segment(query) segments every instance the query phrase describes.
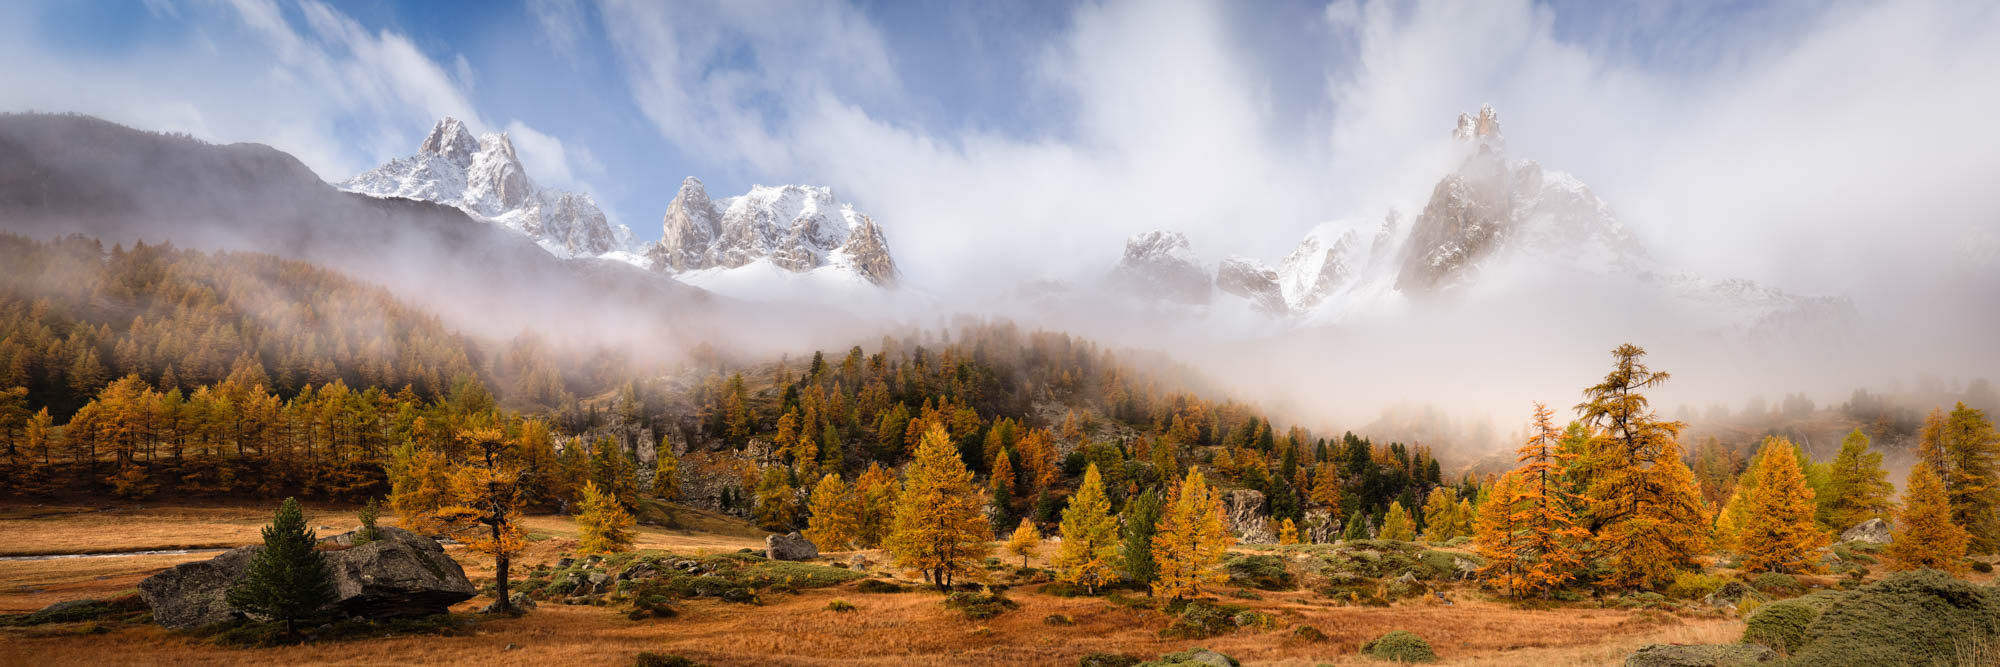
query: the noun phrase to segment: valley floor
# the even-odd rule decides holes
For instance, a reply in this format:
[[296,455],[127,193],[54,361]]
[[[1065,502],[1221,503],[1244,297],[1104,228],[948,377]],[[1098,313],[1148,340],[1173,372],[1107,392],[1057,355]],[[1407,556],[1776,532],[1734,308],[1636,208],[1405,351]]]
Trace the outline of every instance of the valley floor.
[[[1679,618],[1653,613],[1576,607],[1528,611],[1484,600],[1465,587],[1453,591],[1451,606],[1428,600],[1381,608],[1336,606],[1311,592],[1259,593],[1261,599],[1226,599],[1279,617],[1278,631],[1234,633],[1202,640],[1162,639],[1167,616],[1093,597],[1064,598],[1042,593],[1039,586],[1017,586],[1008,593],[1022,607],[986,621],[967,621],[929,592],[867,594],[850,585],[766,595],[758,606],[706,600],[684,602],[675,618],[632,621],[618,609],[545,603],[524,618],[482,621],[466,636],[395,637],[268,649],[229,649],[148,626],[0,628],[0,665],[213,664],[401,664],[428,663],[625,665],[642,651],[676,654],[715,665],[924,664],[934,665],[1005,664],[1075,665],[1079,657],[1100,651],[1149,657],[1201,645],[1257,665],[1379,664],[1357,655],[1360,644],[1391,630],[1410,630],[1429,640],[1447,665],[1615,665],[1646,643],[1723,643],[1741,636],[1741,621],[1729,618]],[[71,550],[130,550],[252,543],[269,510],[244,506],[189,504],[107,509],[0,505],[0,535],[7,536],[4,555]],[[139,580],[173,564],[212,557],[212,552],[0,562],[0,613],[25,613],[61,600],[111,597],[133,590]],[[762,547],[761,532],[728,518],[685,510],[679,515],[690,531],[642,527],[639,547],[687,553]],[[564,517],[535,517],[529,528],[539,540],[522,564],[551,561],[573,546],[574,527]],[[323,511],[308,515],[311,523],[343,531],[352,526],[352,511]],[[451,547],[475,581],[491,576],[489,563]],[[1290,627],[1307,623],[1327,635],[1326,641],[1306,643],[1291,638]],[[858,607],[847,614],[825,609],[836,598]],[[1075,625],[1053,626],[1044,620],[1055,613],[1069,616]],[[488,602],[482,596],[454,609],[468,614]]]

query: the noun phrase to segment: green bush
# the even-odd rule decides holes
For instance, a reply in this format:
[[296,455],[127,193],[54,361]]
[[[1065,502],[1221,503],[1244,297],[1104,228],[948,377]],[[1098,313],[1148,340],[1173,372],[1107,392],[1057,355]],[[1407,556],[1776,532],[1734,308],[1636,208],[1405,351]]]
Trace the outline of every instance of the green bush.
[[1309,643],[1316,643],[1325,641],[1327,637],[1325,634],[1314,626],[1302,623],[1294,627],[1292,634],[1292,638],[1298,642]]
[[1805,590],[1796,577],[1786,574],[1766,572],[1757,575],[1750,582],[1753,588],[1761,592],[1779,597],[1788,597],[1797,595]]
[[1699,600],[1705,598],[1720,588],[1726,582],[1722,577],[1689,571],[1684,571],[1676,574],[1674,581],[1668,586],[1665,592],[1668,597],[1685,600]]
[[1759,606],[1747,619],[1743,642],[1763,644],[1788,655],[1798,650],[1804,644],[1807,628],[1819,615],[1819,611],[1809,604],[1790,600],[1785,600]]
[[1406,631],[1399,630],[1390,632],[1362,646],[1362,653],[1375,659],[1409,663],[1429,663],[1437,661],[1437,657],[1428,643],[1416,634]]
[[642,652],[635,657],[634,667],[700,667],[701,663],[696,662],[687,658],[671,654],[660,654],[648,652]]
[[1127,655],[1100,652],[1087,655],[1079,660],[1078,667],[1132,667],[1143,661],[1139,658]]
[[836,599],[828,603],[826,609],[830,611],[842,613],[855,611],[857,608],[852,604],[840,599]]
[[1055,626],[1073,626],[1075,623],[1072,617],[1064,614],[1050,614],[1044,617],[1044,624]]
[[1295,587],[1295,576],[1285,568],[1285,561],[1277,556],[1267,555],[1243,555],[1229,557],[1224,564],[1230,585],[1274,591],[1289,590]]
[[136,621],[150,609],[137,594],[129,594],[117,598],[91,602],[58,610],[46,610],[25,614],[0,617],[0,626],[27,626],[88,621]]
[[857,592],[874,594],[889,593],[901,593],[910,590],[905,587],[891,582],[875,579],[868,579],[860,582],[856,587]]
[[1971,562],[1971,569],[1976,572],[1981,573],[1993,573],[1994,567],[1990,562],[1975,560]]
[[1875,583],[1847,592],[1816,594],[1800,600],[1804,603],[1822,603],[1825,609],[1807,629],[1804,646],[1792,656],[1796,664],[1892,665],[1993,664],[1974,662],[2000,638],[2000,591],[1961,580],[1934,570],[1896,573]]
[[959,611],[970,620],[982,620],[992,618],[1018,607],[1018,603],[991,589],[978,591],[960,591],[951,593],[946,597],[945,606]]
[[1189,601],[1179,609],[1173,622],[1161,632],[1161,636],[1183,639],[1201,639],[1215,636],[1233,631],[1237,626],[1235,619],[1237,613],[1244,611],[1241,607],[1218,605],[1200,601]]
[[1212,650],[1198,647],[1163,655],[1157,660],[1140,663],[1135,667],[1212,667],[1218,659],[1230,667],[1237,667],[1241,664],[1232,657]]

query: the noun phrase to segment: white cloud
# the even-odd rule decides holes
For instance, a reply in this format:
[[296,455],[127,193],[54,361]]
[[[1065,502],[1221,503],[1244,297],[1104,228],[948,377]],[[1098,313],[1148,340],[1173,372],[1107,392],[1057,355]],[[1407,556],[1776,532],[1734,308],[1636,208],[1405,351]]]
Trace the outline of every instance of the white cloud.
[[590,30],[584,9],[574,0],[531,0],[526,4],[537,24],[537,40],[555,53],[574,64],[580,60],[579,47]]

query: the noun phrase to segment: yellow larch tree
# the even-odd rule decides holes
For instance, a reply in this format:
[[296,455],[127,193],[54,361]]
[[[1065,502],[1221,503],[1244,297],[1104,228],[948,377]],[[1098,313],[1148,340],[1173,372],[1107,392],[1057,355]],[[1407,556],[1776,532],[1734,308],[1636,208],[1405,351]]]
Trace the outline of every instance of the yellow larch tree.
[[663,437],[656,451],[655,471],[652,483],[653,496],[670,501],[679,500],[681,496],[679,460],[667,438]]
[[1426,523],[1423,536],[1426,541],[1434,543],[1443,543],[1455,537],[1470,535],[1469,519],[1458,514],[1459,502],[1457,489],[1445,486],[1438,486],[1431,490],[1423,507],[1423,513]]
[[1741,569],[1747,572],[1803,573],[1817,571],[1815,552],[1830,543],[1830,537],[1815,524],[1813,516],[1817,506],[1814,492],[1807,484],[1792,444],[1786,438],[1766,438],[1757,472],[1757,483],[1744,501],[1744,516],[1736,537],[1737,550],[1741,559]]
[[1950,412],[1935,410],[1927,419],[1920,433],[1920,460],[1938,475],[1948,499],[1954,521],[1972,536],[1970,551],[1977,553],[1993,553],[2000,548],[2000,436],[1982,411],[1970,408],[1961,402]]
[[1320,463],[1314,467],[1313,482],[1308,498],[1311,505],[1337,513],[1340,508],[1342,498],[1340,488],[1340,479],[1337,467],[1330,463]]
[[519,511],[523,499],[522,470],[515,460],[518,456],[513,440],[498,427],[475,427],[458,431],[455,439],[475,456],[451,474],[451,494],[449,504],[434,510],[436,525],[452,529],[476,528],[465,540],[468,550],[489,556],[495,559],[496,610],[504,614],[514,613],[509,591],[511,559],[529,546]]
[[779,532],[790,531],[796,521],[797,507],[795,492],[790,482],[788,470],[780,465],[765,466],[755,490],[755,505],[753,514],[759,527],[765,530]]
[[1589,471],[1590,521],[1598,554],[1605,558],[1610,569],[1599,582],[1606,586],[1656,588],[1666,585],[1680,572],[1700,569],[1696,557],[1709,549],[1709,514],[1691,471],[1681,459],[1682,449],[1677,440],[1683,423],[1658,420],[1640,390],[1658,386],[1669,379],[1668,373],[1652,371],[1639,361],[1646,351],[1627,343],[1613,350],[1614,370],[1600,383],[1584,390],[1585,401],[1575,407],[1595,435],[1586,447],[1591,455],[1580,464]]
[[1009,553],[1022,558],[1022,568],[1028,567],[1029,559],[1040,549],[1041,539],[1038,531],[1032,521],[1023,520],[1019,525],[1006,544],[1006,548]]
[[927,581],[947,591],[957,575],[976,572],[975,563],[986,555],[991,530],[983,508],[983,497],[971,471],[967,469],[943,424],[930,424],[920,441],[913,460],[905,470],[905,481],[897,503],[886,545],[897,566],[921,571]]
[[1293,545],[1301,543],[1297,527],[1291,518],[1284,518],[1280,525],[1278,540],[1279,545]]
[[1844,529],[1872,519],[1889,517],[1894,487],[1887,480],[1887,472],[1882,468],[1883,454],[1870,449],[1870,439],[1858,427],[1845,437],[1840,451],[1831,466],[1829,487],[1832,497],[1823,503],[1827,524],[1836,529]]
[[1907,482],[1902,511],[1892,532],[1892,540],[1886,551],[1890,568],[1895,570],[1936,569],[1954,573],[1962,572],[1971,535],[1953,521],[1947,493],[1937,476],[1927,465],[1914,466]]
[[1221,582],[1227,579],[1217,568],[1233,540],[1223,522],[1221,503],[1198,470],[1190,470],[1185,478],[1171,490],[1152,545],[1152,552],[1159,574],[1151,587],[1156,596],[1177,600],[1198,594],[1201,585]]
[[874,462],[857,480],[853,488],[857,503],[856,528],[856,540],[865,548],[877,548],[884,545],[891,528],[900,492],[900,485],[893,473]]
[[600,489],[594,482],[586,482],[582,490],[581,512],[576,517],[579,528],[579,553],[615,553],[631,550],[634,539],[632,529],[636,523],[634,518],[614,497]]
[[803,534],[823,551],[843,551],[849,549],[859,533],[859,504],[853,491],[846,485],[838,474],[828,472],[813,488],[809,502],[808,527]]
[[1501,477],[1492,487],[1485,502],[1479,506],[1474,532],[1475,548],[1485,562],[1477,572],[1481,580],[1488,587],[1503,591],[1510,597],[1517,597],[1523,588],[1523,529],[1517,521],[1524,513],[1519,511],[1522,502],[1520,473],[1510,472]]
[[1410,541],[1415,539],[1414,529],[1408,513],[1399,501],[1391,504],[1385,516],[1378,535],[1379,539],[1387,540]]
[[1561,450],[1562,433],[1552,422],[1553,411],[1540,403],[1535,403],[1531,437],[1517,452],[1517,495],[1516,516],[1509,518],[1526,531],[1514,549],[1520,566],[1518,592],[1525,595],[1539,594],[1545,596],[1570,582],[1583,567],[1584,559],[1581,552],[1589,533],[1578,524],[1572,509],[1574,500],[1562,490],[1562,475],[1573,455]]
[[1090,464],[1086,470],[1078,490],[1071,496],[1063,513],[1060,528],[1062,539],[1052,563],[1056,578],[1061,581],[1083,586],[1093,595],[1096,588],[1118,579],[1119,545],[1118,522],[1110,512],[1110,502],[1105,492],[1101,474],[1095,464]]

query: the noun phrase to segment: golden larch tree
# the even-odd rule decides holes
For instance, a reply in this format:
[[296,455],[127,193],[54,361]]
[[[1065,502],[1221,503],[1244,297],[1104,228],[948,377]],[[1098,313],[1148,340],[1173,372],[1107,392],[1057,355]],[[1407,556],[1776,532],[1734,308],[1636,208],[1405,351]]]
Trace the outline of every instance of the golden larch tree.
[[581,511],[576,518],[579,528],[579,553],[615,553],[631,550],[635,535],[631,531],[636,522],[633,516],[613,497],[599,488],[594,482],[586,482],[582,492]]
[[853,491],[846,485],[838,474],[828,473],[812,488],[809,506],[808,527],[803,534],[823,551],[846,551],[857,538],[860,527],[860,505]]
[[983,497],[971,471],[967,469],[943,424],[930,424],[920,441],[914,460],[906,467],[904,484],[895,508],[886,545],[897,566],[920,571],[941,590],[948,590],[957,574],[976,572],[975,563],[986,555],[991,530],[983,508]]
[[876,463],[871,463],[870,467],[857,479],[853,490],[858,506],[856,518],[857,541],[865,548],[877,548],[884,545],[891,528],[900,492],[900,485],[893,473]]
[[1469,521],[1458,513],[1459,502],[1457,489],[1439,485],[1431,490],[1423,507],[1423,514],[1426,523],[1423,536],[1426,541],[1434,543],[1442,543],[1456,537],[1469,535]]
[[1118,579],[1119,540],[1117,519],[1110,514],[1110,505],[1099,470],[1094,463],[1088,466],[1078,489],[1070,498],[1062,516],[1060,527],[1062,538],[1052,564],[1057,580],[1083,586],[1094,595],[1095,588]]
[[1009,553],[1022,558],[1022,568],[1028,567],[1029,559],[1039,550],[1041,543],[1041,538],[1033,522],[1024,520],[1019,525],[1010,538],[1005,547]]
[[1657,588],[1670,583],[1677,573],[1700,568],[1696,557],[1709,548],[1710,517],[1690,468],[1681,460],[1682,450],[1677,439],[1683,423],[1658,420],[1641,390],[1657,386],[1670,379],[1668,373],[1651,371],[1640,360],[1646,351],[1628,343],[1613,350],[1614,370],[1600,383],[1584,390],[1585,401],[1575,407],[1595,435],[1585,448],[1591,456],[1580,464],[1588,473],[1590,516],[1599,555],[1607,558],[1609,570],[1599,583],[1607,586]]
[[1391,504],[1385,516],[1378,535],[1379,539],[1387,540],[1408,541],[1414,540],[1415,536],[1412,522],[1407,511],[1399,501]]
[[765,530],[780,532],[791,530],[796,520],[797,509],[796,496],[790,481],[789,471],[781,465],[771,465],[764,468],[755,490],[754,516],[759,527]]
[[1570,582],[1583,567],[1584,559],[1581,553],[1589,533],[1577,523],[1573,510],[1573,498],[1563,491],[1562,475],[1575,456],[1561,449],[1562,432],[1557,430],[1552,420],[1553,411],[1540,403],[1535,403],[1531,437],[1517,452],[1517,460],[1521,465],[1517,470],[1515,515],[1509,519],[1525,531],[1515,546],[1519,580],[1515,590],[1524,595],[1547,595]]
[[1311,505],[1323,509],[1336,512],[1340,509],[1342,498],[1340,488],[1340,479],[1337,467],[1330,463],[1321,463],[1314,467],[1313,482],[1308,498]]
[[474,530],[465,540],[468,550],[489,556],[495,559],[496,610],[506,615],[513,612],[509,589],[511,559],[529,546],[519,511],[522,500],[521,468],[515,461],[514,444],[499,427],[476,427],[458,431],[455,439],[472,449],[475,457],[452,473],[450,504],[434,510],[437,523],[451,529],[485,527],[483,531]]
[[656,451],[655,471],[652,483],[653,496],[664,500],[675,501],[681,499],[680,476],[680,462],[667,438],[663,437]]
[[1294,522],[1291,518],[1284,518],[1281,523],[1279,529],[1278,542],[1281,545],[1293,545],[1301,543],[1298,530]]
[[1892,540],[1886,552],[1890,568],[1895,570],[1936,569],[1956,574],[1963,571],[1966,551],[1971,540],[1970,534],[1953,520],[1947,494],[1937,476],[1927,465],[1914,466],[1907,482],[1902,511],[1892,531]]
[[1766,439],[1756,472],[1757,482],[1744,501],[1744,516],[1736,537],[1737,550],[1741,559],[1741,569],[1747,572],[1803,573],[1817,571],[1815,552],[1830,543],[1830,538],[1813,520],[1817,500],[1799,467],[1795,448],[1787,439],[1772,437]]
[[1485,586],[1505,592],[1509,597],[1518,597],[1524,584],[1522,555],[1524,551],[1523,529],[1517,521],[1523,513],[1519,511],[1522,504],[1521,481],[1518,472],[1509,472],[1493,484],[1485,502],[1480,505],[1474,527],[1475,550],[1486,562],[1478,569],[1478,575]]
[[1969,408],[1961,401],[1950,413],[1935,409],[1920,432],[1920,460],[1937,474],[1945,489],[1954,521],[1972,536],[1970,550],[1975,553],[1993,553],[2000,548],[2000,462],[2000,438],[1982,411]]
[[1226,577],[1217,568],[1233,541],[1223,521],[1221,503],[1198,470],[1190,470],[1185,478],[1171,490],[1152,542],[1152,553],[1159,573],[1151,589],[1156,596],[1179,600],[1198,594],[1201,585],[1225,581]]

